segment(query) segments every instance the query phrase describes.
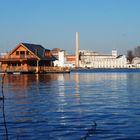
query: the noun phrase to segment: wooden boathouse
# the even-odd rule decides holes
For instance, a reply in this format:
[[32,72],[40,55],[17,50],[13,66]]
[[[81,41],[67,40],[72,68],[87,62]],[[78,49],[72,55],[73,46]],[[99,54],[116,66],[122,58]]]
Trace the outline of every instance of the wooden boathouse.
[[53,67],[53,61],[57,59],[51,54],[51,50],[47,49],[46,49],[42,46],[37,44],[21,43],[17,45],[11,52],[6,55],[2,57],[0,57],[0,72],[15,73],[38,73],[55,72],[63,72],[67,71],[65,69]]

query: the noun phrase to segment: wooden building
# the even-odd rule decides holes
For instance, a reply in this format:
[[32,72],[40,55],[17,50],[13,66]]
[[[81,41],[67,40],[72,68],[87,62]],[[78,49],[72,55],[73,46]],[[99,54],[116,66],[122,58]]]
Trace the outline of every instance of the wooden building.
[[48,49],[46,49],[40,45],[35,44],[21,43],[20,43],[9,53],[3,57],[0,57],[0,71],[3,72],[6,70],[8,72],[23,72],[31,73],[29,72],[35,73],[39,73],[43,72],[49,68],[47,67],[51,67],[53,66],[53,62],[55,59],[55,57],[53,57],[50,50]]

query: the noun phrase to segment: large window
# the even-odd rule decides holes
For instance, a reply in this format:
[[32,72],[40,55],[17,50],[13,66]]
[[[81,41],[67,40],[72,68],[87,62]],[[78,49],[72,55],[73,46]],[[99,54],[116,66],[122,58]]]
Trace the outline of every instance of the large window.
[[25,55],[25,51],[20,51],[20,55]]

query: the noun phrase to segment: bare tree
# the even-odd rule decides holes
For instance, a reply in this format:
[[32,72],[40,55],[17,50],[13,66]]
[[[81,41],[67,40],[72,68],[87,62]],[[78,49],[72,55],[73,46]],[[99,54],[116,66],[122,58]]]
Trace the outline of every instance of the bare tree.
[[128,59],[131,64],[134,57],[133,51],[131,50],[130,49],[127,53],[127,61]]
[[134,50],[134,56],[136,57],[140,57],[140,46],[137,46]]

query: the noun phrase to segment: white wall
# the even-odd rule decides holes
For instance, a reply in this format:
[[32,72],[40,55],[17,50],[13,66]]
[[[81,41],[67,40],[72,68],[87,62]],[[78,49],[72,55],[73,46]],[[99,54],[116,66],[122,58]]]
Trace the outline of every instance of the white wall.
[[58,53],[58,60],[54,61],[54,66],[57,66],[64,67],[65,63],[65,51],[61,51],[59,52]]
[[88,50],[88,54],[85,50],[85,53],[84,51],[81,57],[80,66],[81,67],[99,68],[122,68],[127,67],[127,60],[125,56],[124,55],[119,57],[117,57],[117,52],[118,51],[114,50],[113,49],[112,54],[108,55],[110,54],[99,54],[94,52],[90,52],[90,54]]

